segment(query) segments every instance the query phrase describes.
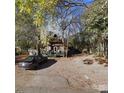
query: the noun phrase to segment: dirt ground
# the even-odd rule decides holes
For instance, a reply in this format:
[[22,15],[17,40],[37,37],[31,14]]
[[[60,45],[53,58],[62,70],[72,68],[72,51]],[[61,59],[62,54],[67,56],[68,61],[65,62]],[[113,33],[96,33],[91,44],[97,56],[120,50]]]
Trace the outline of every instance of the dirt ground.
[[[89,55],[89,56],[84,55],[82,56],[78,56],[66,58],[49,58],[48,62],[45,63],[39,66],[40,67],[36,70],[25,70],[18,67],[16,63],[16,70],[15,68],[16,74],[16,93],[108,93],[108,67],[103,66],[106,64],[98,64],[93,55]],[[84,64],[84,59],[88,59],[86,58],[93,60],[93,64]]]

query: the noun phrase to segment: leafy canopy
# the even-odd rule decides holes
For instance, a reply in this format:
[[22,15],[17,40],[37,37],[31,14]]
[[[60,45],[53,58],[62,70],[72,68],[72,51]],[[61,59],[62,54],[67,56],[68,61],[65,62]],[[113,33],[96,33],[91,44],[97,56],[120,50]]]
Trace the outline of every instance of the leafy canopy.
[[44,19],[46,14],[48,13],[52,13],[53,12],[56,5],[58,1],[59,0],[16,0],[16,13],[19,14],[21,15],[19,16],[23,16],[23,14],[26,14],[31,15],[31,16],[33,20],[33,24],[37,26],[39,26],[43,24],[45,20]]

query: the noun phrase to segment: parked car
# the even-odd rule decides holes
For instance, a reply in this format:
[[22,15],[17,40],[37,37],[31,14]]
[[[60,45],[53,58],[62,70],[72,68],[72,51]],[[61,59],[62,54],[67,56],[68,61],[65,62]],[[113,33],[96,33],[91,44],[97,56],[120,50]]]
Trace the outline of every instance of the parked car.
[[29,56],[21,62],[19,63],[18,64],[19,67],[26,69],[34,69],[38,67],[39,65],[40,64],[45,62],[49,59],[45,56],[39,55],[41,56],[37,55],[39,56]]

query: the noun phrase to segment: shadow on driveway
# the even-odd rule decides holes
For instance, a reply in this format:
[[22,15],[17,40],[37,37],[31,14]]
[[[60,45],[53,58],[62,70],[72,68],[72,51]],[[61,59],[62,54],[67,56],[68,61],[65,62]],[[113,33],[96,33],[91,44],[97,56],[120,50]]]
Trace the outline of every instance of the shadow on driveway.
[[38,70],[47,68],[51,66],[57,62],[55,59],[48,59],[48,61],[44,63],[40,64],[39,65],[37,69],[32,69],[34,70]]

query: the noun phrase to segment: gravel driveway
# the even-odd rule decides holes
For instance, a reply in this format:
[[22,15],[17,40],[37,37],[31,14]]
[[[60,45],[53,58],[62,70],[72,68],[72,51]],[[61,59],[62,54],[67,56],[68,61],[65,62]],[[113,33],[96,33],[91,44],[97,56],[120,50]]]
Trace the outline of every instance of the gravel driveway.
[[41,64],[38,69],[34,70],[24,70],[20,68],[16,65],[16,93],[107,93],[108,87],[107,89],[108,75],[108,68],[103,65],[101,65],[96,62],[92,63],[94,64],[88,65],[84,64],[82,60],[86,57],[82,56],[78,56],[80,57],[62,58],[56,58],[54,59],[50,58],[48,62],[44,64]]

